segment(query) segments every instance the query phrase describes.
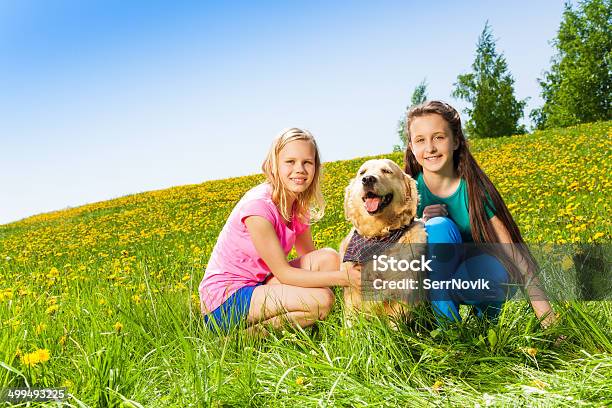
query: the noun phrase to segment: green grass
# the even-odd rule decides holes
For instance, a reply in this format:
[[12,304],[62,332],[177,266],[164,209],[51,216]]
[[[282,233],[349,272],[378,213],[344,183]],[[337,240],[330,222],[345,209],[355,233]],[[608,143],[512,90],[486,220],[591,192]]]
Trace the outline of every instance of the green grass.
[[[233,206],[246,190],[262,180],[260,176],[249,176],[139,194],[59,212],[41,215],[0,227],[0,386],[66,386],[70,394],[65,406],[133,406],[156,407],[219,406],[569,406],[612,406],[612,302],[555,302],[560,324],[543,331],[526,301],[509,301],[497,323],[479,321],[462,308],[464,322],[444,330],[437,329],[428,310],[418,308],[410,322],[400,322],[397,331],[378,318],[358,320],[352,329],[344,329],[340,300],[327,320],[305,330],[286,328],[263,338],[252,338],[237,329],[222,337],[205,329],[194,295],[217,236]],[[610,241],[610,121],[533,134],[474,142],[472,148],[483,167],[497,185],[529,242],[605,244]],[[324,192],[328,205],[325,218],[312,228],[317,246],[337,246],[350,227],[342,215],[342,190],[363,159],[325,164]],[[39,349],[49,349],[50,360],[28,367],[16,353],[26,354]],[[574,283],[575,270],[570,268],[562,278]],[[554,345],[560,335],[567,337],[561,344]],[[401,163],[398,153],[388,156]],[[123,327],[119,331],[113,326],[119,321]]]

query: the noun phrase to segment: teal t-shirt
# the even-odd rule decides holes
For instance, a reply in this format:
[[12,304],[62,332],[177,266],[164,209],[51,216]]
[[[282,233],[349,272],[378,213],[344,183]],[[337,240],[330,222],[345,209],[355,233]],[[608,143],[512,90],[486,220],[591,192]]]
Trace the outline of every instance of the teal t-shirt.
[[[419,201],[417,211],[417,217],[422,217],[423,211],[426,206],[438,204],[446,204],[449,216],[457,225],[462,236],[463,242],[473,242],[469,219],[468,204],[468,191],[465,179],[461,178],[459,186],[453,194],[444,198],[439,197],[430,192],[423,179],[423,173],[419,173],[416,179],[419,196]],[[488,218],[491,218],[496,214],[490,209],[495,207],[489,202],[490,207],[485,205],[485,210]]]

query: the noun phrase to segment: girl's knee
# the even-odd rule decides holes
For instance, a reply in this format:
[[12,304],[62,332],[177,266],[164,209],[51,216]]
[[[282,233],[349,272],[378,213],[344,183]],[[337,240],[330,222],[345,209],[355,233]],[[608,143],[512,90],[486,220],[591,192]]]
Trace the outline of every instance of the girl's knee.
[[428,236],[428,243],[461,243],[462,240],[460,232],[456,224],[448,217],[433,217],[435,218],[428,219],[425,224],[425,228]]
[[340,258],[339,254],[335,249],[331,248],[323,248],[317,251],[317,263],[319,267],[318,270],[339,270],[340,264]]
[[315,303],[313,312],[317,314],[319,319],[324,319],[329,313],[333,307],[335,300],[335,296],[332,290],[328,288],[319,288],[314,297]]
[[478,256],[470,258],[465,262],[465,267],[467,271],[467,275],[474,278],[483,278],[497,284],[508,284],[511,280],[507,271],[503,264],[495,257],[488,254],[483,254]]
[[507,296],[515,294],[513,293],[509,275],[503,265],[493,256],[487,254],[483,254],[475,257],[469,258],[459,266],[453,278],[460,279],[474,285],[481,285],[476,287],[467,289],[461,289],[453,292],[453,295],[468,304],[474,305],[487,303],[502,302],[506,300]]

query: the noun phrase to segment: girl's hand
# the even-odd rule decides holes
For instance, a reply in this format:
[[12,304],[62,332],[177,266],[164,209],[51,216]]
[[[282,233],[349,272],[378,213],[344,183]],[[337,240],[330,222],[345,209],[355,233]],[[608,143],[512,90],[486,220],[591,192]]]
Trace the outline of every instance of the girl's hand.
[[448,217],[448,212],[445,204],[435,204],[437,205],[432,205],[424,207],[422,219],[425,221],[427,221],[432,218],[440,216],[444,217]]
[[[558,323],[559,319],[558,318],[554,313],[550,313],[541,323],[542,328],[544,329],[548,329],[552,326]],[[557,336],[553,343],[553,347],[559,347],[567,338],[568,337],[562,334]]]
[[345,286],[349,286],[353,288],[353,289],[357,291],[361,291],[361,264],[354,264],[346,271],[347,275],[346,277],[347,281]]
[[541,322],[541,326],[543,329],[547,329],[551,327],[552,325],[556,323],[557,319],[555,315],[552,311],[552,308]]

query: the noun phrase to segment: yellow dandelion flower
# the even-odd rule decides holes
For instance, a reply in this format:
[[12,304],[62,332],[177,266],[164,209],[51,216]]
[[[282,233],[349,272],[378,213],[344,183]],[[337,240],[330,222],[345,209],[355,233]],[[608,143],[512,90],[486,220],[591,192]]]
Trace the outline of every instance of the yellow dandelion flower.
[[113,327],[117,333],[120,333],[124,327],[122,323],[118,322],[116,322]]
[[54,314],[59,308],[60,307],[56,304],[54,304],[50,306],[46,309],[46,314]]
[[59,276],[59,271],[57,268],[53,267],[52,267],[50,271],[46,274],[47,278],[51,279],[55,278]]
[[103,298],[101,298],[98,300],[98,304],[101,305],[105,305],[107,303],[105,299]]
[[70,380],[67,379],[62,382],[62,387],[64,387],[70,389],[74,387],[74,383]]
[[182,278],[183,283],[184,282],[190,280],[191,276],[189,274],[185,274]]
[[142,301],[141,297],[137,294],[136,294],[132,296],[132,300],[137,304],[140,304]]
[[436,380],[432,387],[433,390],[437,392],[441,389],[444,384],[443,381],[439,380]]
[[6,289],[8,290],[0,291],[0,301],[2,301],[5,299],[11,300],[13,298],[13,294],[12,289]]
[[602,232],[597,232],[599,233],[595,233],[592,238],[594,240],[596,240],[604,236],[605,234]]
[[50,353],[48,349],[39,349],[34,352],[35,353],[37,354],[38,361],[43,363],[48,361],[50,357]]
[[300,376],[296,378],[295,383],[298,385],[303,385],[305,380],[304,377]]
[[31,358],[30,354],[25,354],[20,357],[21,364],[25,366],[33,366],[38,362],[34,362]]
[[32,367],[39,363],[39,357],[38,353],[34,352],[33,353],[29,353],[22,356],[21,356],[20,360],[23,365],[30,367]]

